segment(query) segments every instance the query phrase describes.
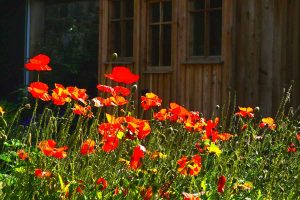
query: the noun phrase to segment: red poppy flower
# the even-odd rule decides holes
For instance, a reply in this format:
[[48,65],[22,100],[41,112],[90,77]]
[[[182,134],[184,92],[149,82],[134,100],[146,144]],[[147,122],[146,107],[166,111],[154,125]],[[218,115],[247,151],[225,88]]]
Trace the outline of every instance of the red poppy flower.
[[201,160],[202,160],[200,155],[195,155],[190,159],[192,160],[187,160],[189,159],[185,156],[184,156],[176,162],[179,166],[177,171],[184,175],[188,175],[195,176],[199,174],[202,166]]
[[28,63],[25,64],[26,69],[31,71],[35,70],[36,71],[50,71],[53,69],[49,66],[48,65],[50,61],[50,59],[47,55],[41,54],[38,55],[30,59]]
[[111,74],[105,74],[105,78],[106,77],[117,82],[119,82],[127,84],[131,84],[138,81],[139,79],[139,75],[134,74],[127,68],[123,66],[118,66],[114,67]]
[[44,83],[40,82],[33,82],[33,84],[32,82],[28,88],[28,91],[31,93],[34,98],[36,98],[40,99],[44,101],[49,101],[51,100],[51,96],[48,93],[48,85]]
[[148,189],[144,188],[143,188],[141,192],[141,196],[143,197],[143,200],[150,200],[152,198],[153,194],[152,188],[150,187],[146,188]]
[[22,149],[21,149],[17,151],[18,157],[22,160],[26,160],[28,157],[28,153],[27,153]]
[[297,151],[296,147],[295,147],[294,143],[290,143],[289,148],[288,146],[287,152],[290,152],[288,153],[292,152],[293,152],[293,153]]
[[64,151],[68,149],[68,147],[66,146],[58,148],[55,148],[56,144],[57,143],[53,140],[44,140],[46,141],[41,141],[38,146],[40,149],[46,156],[50,156],[55,157],[59,159],[65,158],[67,155],[68,154]]
[[97,185],[101,185],[102,187],[101,191],[102,190],[105,190],[106,189],[108,185],[106,180],[102,177],[101,177],[97,179],[96,184]]
[[119,95],[126,96],[130,95],[130,90],[128,88],[120,86],[116,86],[112,89],[114,89],[114,91],[112,95],[116,96]]
[[51,172],[47,171],[43,171],[42,169],[35,169],[34,175],[39,178],[47,178],[52,176]]
[[95,149],[94,151],[95,145],[95,141],[91,139],[88,139],[82,144],[80,152],[83,156],[84,155],[94,153]]
[[158,97],[158,96],[153,93],[146,93],[146,95],[141,97],[141,105],[145,111],[146,110],[147,110],[151,108],[152,107],[157,106],[161,106],[162,101],[163,100]]
[[222,175],[222,176],[219,177],[218,182],[218,192],[220,193],[224,193],[225,185],[226,181],[226,177]]
[[117,136],[114,134],[105,134],[103,137],[102,141],[104,144],[102,147],[103,151],[108,152],[110,152],[116,149],[118,146],[119,141]]
[[114,90],[112,87],[106,85],[98,84],[96,87],[98,90],[104,92],[112,94]]
[[65,90],[65,87],[63,85],[59,84],[56,83],[55,85],[55,89],[52,90],[52,100],[55,105],[63,105],[67,102],[70,102],[71,101],[70,94],[66,88]]
[[144,146],[140,145],[139,145],[134,148],[133,153],[131,157],[130,164],[130,168],[134,170],[138,169],[142,164],[140,160],[142,157],[143,159],[146,151],[146,148]]
[[252,118],[254,117],[253,110],[251,107],[246,107],[248,108],[244,107],[239,107],[239,112],[235,113],[235,115],[243,117],[247,117]]
[[85,187],[83,184],[83,181],[81,180],[78,181],[78,187],[77,185],[76,192],[82,194],[83,194],[83,189],[84,191]]
[[207,122],[205,135],[207,139],[211,139],[212,142],[215,142],[218,138],[218,130],[217,132],[216,127],[219,121],[219,119],[217,116],[214,121],[210,120]]

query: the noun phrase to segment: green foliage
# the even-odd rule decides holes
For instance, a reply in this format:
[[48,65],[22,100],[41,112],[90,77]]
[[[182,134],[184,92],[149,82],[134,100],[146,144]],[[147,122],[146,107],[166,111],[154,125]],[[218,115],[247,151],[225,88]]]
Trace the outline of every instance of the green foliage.
[[[22,105],[14,118],[8,121],[8,126],[1,128],[7,137],[1,139],[0,166],[0,199],[143,199],[143,193],[147,188],[151,188],[153,193],[152,199],[162,199],[168,195],[172,199],[183,199],[183,193],[196,194],[205,199],[295,199],[299,198],[300,179],[299,174],[300,168],[299,161],[300,155],[299,150],[300,142],[297,138],[300,122],[296,111],[283,109],[281,114],[275,119],[276,129],[264,128],[259,127],[261,119],[257,110],[254,118],[246,118],[235,115],[236,107],[224,114],[220,120],[221,127],[215,127],[220,132],[229,132],[234,136],[228,141],[219,140],[214,143],[209,140],[202,141],[201,137],[205,134],[205,130],[198,132],[191,132],[186,129],[183,124],[178,122],[150,120],[151,132],[144,140],[137,140],[125,139],[130,131],[118,132],[119,144],[113,152],[106,152],[102,151],[103,137],[98,132],[98,125],[106,121],[103,108],[93,108],[92,112],[97,114],[92,118],[75,115],[72,110],[73,102],[63,107],[57,107],[51,104],[47,105],[39,112],[36,106],[33,110],[33,116],[29,124],[20,126],[18,122],[27,109],[26,105]],[[200,173],[195,176],[179,174],[177,161],[184,156],[191,156],[197,154],[202,156],[202,165]],[[62,159],[58,159],[52,156],[46,156],[39,147],[40,142],[50,139],[57,141],[56,147],[68,146],[67,157]],[[135,170],[128,166],[132,157],[133,149],[138,145],[146,146],[147,152],[142,160],[142,165]],[[95,152],[87,155],[81,155],[80,150],[85,139],[93,139],[96,143]],[[218,178],[222,175],[226,177],[225,189],[223,193],[218,192]],[[35,173],[36,168],[45,172],[50,172],[52,176],[38,177]],[[106,189],[103,184],[95,184],[100,177],[104,177],[108,184]],[[23,161],[17,152],[22,149],[29,155]],[[113,111],[116,117],[122,115],[121,108],[115,107]],[[295,144],[296,152],[287,152],[291,143]],[[204,150],[200,152],[195,146],[197,142]],[[134,110],[127,110],[124,112],[134,114]],[[247,124],[246,128],[240,128]]]

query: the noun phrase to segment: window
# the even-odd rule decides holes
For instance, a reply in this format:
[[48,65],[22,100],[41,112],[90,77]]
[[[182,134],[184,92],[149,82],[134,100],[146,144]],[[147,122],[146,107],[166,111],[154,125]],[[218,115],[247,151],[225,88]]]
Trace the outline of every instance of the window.
[[70,1],[54,0],[32,0],[30,6],[31,6],[30,49],[31,56],[41,53],[47,54],[51,59],[50,66],[54,67],[51,72],[41,74],[42,81],[47,83],[51,88],[56,83],[60,83],[66,86],[75,85],[78,87],[87,89],[88,94],[95,95],[97,91],[95,87],[98,81],[98,59],[99,17],[99,0],[74,0]]
[[108,56],[110,56],[114,53],[118,53],[119,60],[132,57],[133,55],[133,19],[134,11],[133,6],[134,8],[133,0],[111,0],[110,4],[109,25],[109,49]]
[[160,0],[158,1],[153,1],[149,2],[148,7],[149,12],[148,19],[149,17],[148,38],[149,36],[148,45],[148,65],[153,66],[171,66],[171,35],[172,26],[171,28],[172,22],[172,0]]
[[194,56],[201,57],[205,58],[213,56],[221,56],[221,48],[222,14],[222,0],[190,0],[189,8],[190,18],[189,52],[190,56]]

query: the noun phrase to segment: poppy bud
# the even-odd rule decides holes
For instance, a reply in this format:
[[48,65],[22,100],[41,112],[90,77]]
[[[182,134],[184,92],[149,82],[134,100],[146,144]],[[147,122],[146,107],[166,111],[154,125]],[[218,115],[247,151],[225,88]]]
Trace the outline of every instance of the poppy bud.
[[25,104],[25,108],[28,109],[32,108],[30,107],[32,106],[28,103],[29,104]]
[[260,106],[259,108],[258,106],[254,108],[254,110],[255,112],[259,112],[260,110]]
[[220,109],[220,105],[216,105],[216,109],[219,110]]
[[114,61],[118,58],[118,54],[117,53],[113,53],[111,59],[112,57],[112,61]]

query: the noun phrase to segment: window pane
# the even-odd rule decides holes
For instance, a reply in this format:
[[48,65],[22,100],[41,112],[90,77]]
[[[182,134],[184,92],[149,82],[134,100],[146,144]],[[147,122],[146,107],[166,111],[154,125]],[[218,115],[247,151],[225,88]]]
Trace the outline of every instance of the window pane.
[[163,2],[163,21],[171,21],[172,19],[172,2]]
[[125,42],[124,51],[125,49],[124,56],[127,57],[132,57],[133,53],[132,50],[133,52],[133,22],[131,19],[130,21],[126,21],[125,24],[125,33],[124,38]]
[[150,26],[150,59],[150,65],[154,66],[158,66],[159,64],[159,25],[152,25],[154,26]]
[[133,11],[134,3],[133,5],[134,0],[123,0],[124,6],[124,17],[133,17],[133,13],[134,15]]
[[200,56],[204,55],[204,12],[198,12],[193,14],[193,23],[191,28],[192,30],[192,35],[193,35],[192,39],[193,52],[193,56]]
[[150,18],[151,20],[149,21],[154,22],[159,22],[160,20],[160,3],[151,3],[150,6],[150,14],[151,14]]
[[210,8],[221,8],[222,6],[222,0],[210,0]]
[[220,55],[221,53],[221,37],[222,19],[222,14],[221,10],[217,10],[215,11],[211,11],[210,14],[210,42],[209,46],[210,46],[209,54],[212,55]]
[[205,0],[193,0],[192,4],[192,8],[196,10],[204,9],[205,7]]
[[165,66],[170,66],[171,64],[171,24],[167,24],[162,26],[163,30],[162,35],[162,65]]
[[[111,50],[110,54],[115,53],[117,53],[120,57],[121,55],[121,25],[119,21],[115,22],[112,22],[111,28],[111,32],[110,36],[111,38],[109,42],[110,42],[111,47],[110,51]],[[108,56],[110,56],[109,54]]]
[[120,0],[114,0],[112,1],[111,16],[110,14],[111,18],[112,19],[119,19],[120,17],[121,5]]

